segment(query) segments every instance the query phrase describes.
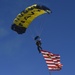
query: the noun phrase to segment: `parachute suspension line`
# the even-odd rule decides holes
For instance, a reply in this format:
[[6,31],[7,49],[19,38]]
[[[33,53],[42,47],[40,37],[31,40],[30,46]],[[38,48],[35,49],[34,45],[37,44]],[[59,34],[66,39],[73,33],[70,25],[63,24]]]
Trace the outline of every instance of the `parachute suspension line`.
[[34,37],[38,35],[37,28],[36,29],[33,25],[33,29],[29,28],[29,33],[32,38],[33,40],[34,38]]
[[38,30],[36,25],[33,26],[33,28],[36,36],[37,34],[38,36]]
[[34,37],[38,35],[39,37],[38,30],[35,25],[34,27],[33,25],[33,29],[31,28],[29,28],[29,34],[32,38],[33,40],[34,38]]
[[44,28],[41,24],[41,30],[40,28],[39,37],[41,35],[44,29]]
[[33,34],[31,29],[29,27],[29,32],[31,37],[32,37],[33,40],[34,38],[34,34]]
[[42,33],[44,29],[44,26],[41,22],[41,24],[37,26],[35,25],[34,24],[33,29],[35,33],[35,35],[36,35],[40,36]]
[[39,29],[40,27],[39,31],[38,35],[39,33],[39,37],[42,33],[44,29],[44,26],[41,22]]

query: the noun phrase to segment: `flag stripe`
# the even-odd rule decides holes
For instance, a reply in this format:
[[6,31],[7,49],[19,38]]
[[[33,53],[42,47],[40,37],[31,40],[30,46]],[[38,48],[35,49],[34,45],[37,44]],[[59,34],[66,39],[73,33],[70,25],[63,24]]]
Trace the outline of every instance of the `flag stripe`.
[[62,68],[62,64],[60,62],[60,55],[58,54],[54,54],[50,52],[43,50],[41,50],[41,52],[45,60],[49,70],[54,71],[60,70]]

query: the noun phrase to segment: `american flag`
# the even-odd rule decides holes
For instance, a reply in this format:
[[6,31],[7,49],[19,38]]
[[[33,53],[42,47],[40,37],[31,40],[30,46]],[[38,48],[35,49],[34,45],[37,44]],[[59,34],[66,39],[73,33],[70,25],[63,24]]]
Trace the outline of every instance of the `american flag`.
[[63,66],[60,62],[60,55],[56,54],[54,54],[50,52],[43,50],[41,50],[41,52],[45,60],[49,70],[52,71],[57,71],[61,70],[62,66]]

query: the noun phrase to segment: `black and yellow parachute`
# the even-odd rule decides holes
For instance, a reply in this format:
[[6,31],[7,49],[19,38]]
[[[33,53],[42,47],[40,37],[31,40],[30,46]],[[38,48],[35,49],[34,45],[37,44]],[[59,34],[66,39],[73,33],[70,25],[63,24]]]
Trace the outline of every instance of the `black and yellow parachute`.
[[40,15],[47,13],[51,13],[51,10],[45,6],[41,5],[34,4],[34,5],[28,7],[20,13],[18,14],[16,18],[15,18],[11,27],[11,29],[15,31],[19,34],[25,33],[26,30],[30,24],[34,19]]

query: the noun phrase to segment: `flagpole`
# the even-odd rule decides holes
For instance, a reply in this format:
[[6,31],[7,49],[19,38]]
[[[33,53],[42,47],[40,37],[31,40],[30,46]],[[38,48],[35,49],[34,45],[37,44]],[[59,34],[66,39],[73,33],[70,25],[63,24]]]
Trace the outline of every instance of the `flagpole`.
[[50,69],[49,71],[49,75],[52,75]]

